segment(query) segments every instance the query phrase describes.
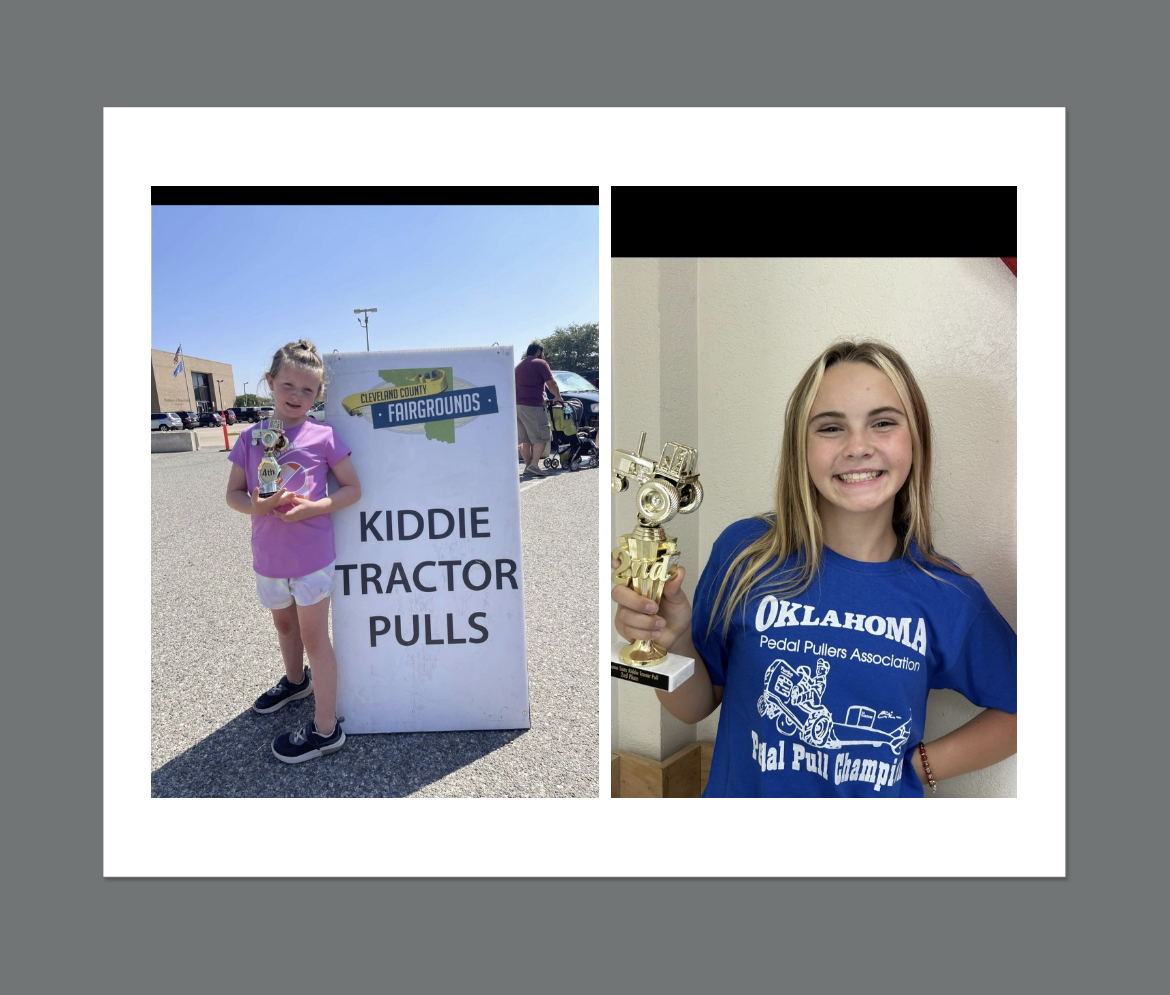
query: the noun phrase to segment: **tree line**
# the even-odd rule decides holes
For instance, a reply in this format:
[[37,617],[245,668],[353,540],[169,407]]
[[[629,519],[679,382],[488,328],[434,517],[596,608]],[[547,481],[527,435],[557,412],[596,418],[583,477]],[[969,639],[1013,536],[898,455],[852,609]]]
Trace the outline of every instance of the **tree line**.
[[599,324],[595,322],[580,324],[575,323],[556,328],[551,334],[539,338],[544,347],[544,358],[554,370],[568,370],[581,373],[598,370],[599,364]]

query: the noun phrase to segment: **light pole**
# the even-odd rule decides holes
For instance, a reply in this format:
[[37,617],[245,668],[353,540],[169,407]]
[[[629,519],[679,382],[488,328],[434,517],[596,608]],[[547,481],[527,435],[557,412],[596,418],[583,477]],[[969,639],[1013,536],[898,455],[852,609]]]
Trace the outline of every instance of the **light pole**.
[[[367,308],[363,309],[354,309],[354,315],[364,314],[365,318],[364,327],[365,327],[366,335],[367,351],[370,351],[369,347],[368,326],[368,317],[369,313],[377,313],[378,308]],[[362,318],[358,318],[359,325],[363,324]]]
[[244,390],[243,395],[245,399],[245,403],[246,402],[247,392],[247,388],[248,382],[244,382]]

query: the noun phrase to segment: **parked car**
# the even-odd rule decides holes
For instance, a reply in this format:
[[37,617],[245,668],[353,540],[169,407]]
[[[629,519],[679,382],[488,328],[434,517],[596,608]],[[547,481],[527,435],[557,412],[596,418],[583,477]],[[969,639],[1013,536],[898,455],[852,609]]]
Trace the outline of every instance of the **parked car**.
[[174,412],[179,418],[181,422],[181,427],[185,429],[192,429],[196,427],[198,423],[198,412],[188,411],[179,411]]
[[324,402],[318,402],[311,407],[307,414],[307,417],[321,422],[325,420]]
[[275,410],[273,406],[261,406],[256,409],[257,413],[257,420],[260,420],[273,417],[275,413]]
[[172,412],[155,412],[151,414],[151,427],[152,431],[160,431],[181,430],[183,426],[182,422],[178,415]]
[[234,408],[229,408],[224,410],[224,417],[228,425],[232,425],[237,423],[238,419]]
[[200,427],[221,427],[224,423],[224,418],[217,412],[201,412],[198,417],[199,419],[198,423]]
[[256,408],[248,406],[238,406],[228,409],[228,410],[234,413],[235,417],[238,422],[257,422],[259,419]]
[[599,394],[597,388],[579,374],[568,371],[554,371],[552,373],[562,397],[576,398],[581,401],[585,415],[585,427],[597,428],[599,424]]

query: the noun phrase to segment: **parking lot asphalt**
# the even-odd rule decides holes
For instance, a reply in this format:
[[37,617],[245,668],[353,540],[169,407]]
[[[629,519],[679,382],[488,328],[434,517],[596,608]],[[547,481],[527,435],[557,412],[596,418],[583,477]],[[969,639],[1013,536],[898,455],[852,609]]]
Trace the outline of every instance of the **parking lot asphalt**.
[[256,600],[251,566],[248,517],[228,510],[223,497],[229,468],[221,429],[202,429],[198,452],[152,454],[151,737],[151,794],[160,797],[597,797],[599,789],[598,720],[599,669],[598,606],[595,578],[598,559],[598,472],[590,468],[543,478],[520,477],[520,508],[531,728],[527,730],[351,735],[339,753],[294,766],[277,761],[269,748],[273,737],[312,718],[312,699],[294,702],[272,715],[253,714],[250,703],[284,673],[270,615]]

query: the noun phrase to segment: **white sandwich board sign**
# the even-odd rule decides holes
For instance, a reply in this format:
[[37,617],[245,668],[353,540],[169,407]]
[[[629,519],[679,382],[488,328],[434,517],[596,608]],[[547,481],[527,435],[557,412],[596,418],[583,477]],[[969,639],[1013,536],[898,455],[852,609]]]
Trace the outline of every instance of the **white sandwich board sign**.
[[522,580],[513,352],[510,346],[416,351],[337,353],[325,356],[327,392],[325,417],[348,447],[363,490],[359,502],[333,515],[337,554],[332,609],[333,640],[338,660],[338,715],[345,717],[345,733],[519,729],[530,728]]

